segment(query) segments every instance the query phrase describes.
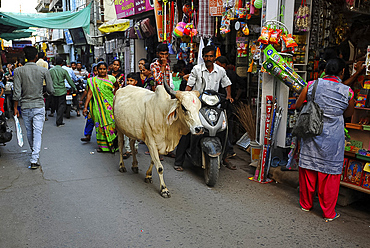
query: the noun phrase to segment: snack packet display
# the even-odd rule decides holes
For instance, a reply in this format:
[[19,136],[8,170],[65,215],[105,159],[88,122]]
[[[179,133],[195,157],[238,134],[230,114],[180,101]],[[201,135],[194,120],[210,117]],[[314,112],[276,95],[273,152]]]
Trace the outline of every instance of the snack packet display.
[[263,27],[261,31],[261,34],[259,38],[258,37],[258,42],[262,42],[260,43],[265,44],[267,45],[269,41],[270,37],[270,33],[267,27]]
[[269,29],[270,36],[269,40],[269,44],[273,44],[275,45],[279,44],[280,39],[280,35],[282,31],[281,29],[275,29],[277,30],[271,29]]
[[270,43],[264,51],[267,60],[263,63],[263,68],[268,72],[273,75],[280,80],[297,93],[300,93],[307,84],[288,64],[274,48]]
[[292,36],[292,34],[287,34],[289,35],[284,34],[282,37],[285,43],[285,45],[288,49],[289,48],[297,47],[298,45],[295,41]]

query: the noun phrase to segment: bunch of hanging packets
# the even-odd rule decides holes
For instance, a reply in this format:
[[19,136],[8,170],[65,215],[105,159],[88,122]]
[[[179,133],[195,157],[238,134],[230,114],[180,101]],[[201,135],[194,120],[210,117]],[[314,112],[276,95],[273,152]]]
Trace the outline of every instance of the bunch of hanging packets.
[[271,44],[264,49],[264,53],[267,60],[263,63],[263,67],[269,74],[273,75],[297,93],[300,93],[307,84],[298,74],[294,71],[274,48]]

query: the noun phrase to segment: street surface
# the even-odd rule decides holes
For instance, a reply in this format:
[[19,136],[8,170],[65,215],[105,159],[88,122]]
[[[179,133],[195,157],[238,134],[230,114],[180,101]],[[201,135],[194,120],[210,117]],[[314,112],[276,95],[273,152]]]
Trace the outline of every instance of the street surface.
[[[370,204],[367,200],[345,207],[336,207],[342,217],[330,223],[325,223],[317,199],[313,212],[304,212],[300,210],[297,190],[286,185],[274,183],[263,185],[248,180],[254,170],[237,158],[232,160],[239,168],[235,171],[221,168],[219,181],[213,189],[205,185],[201,169],[185,164],[184,172],[177,172],[172,167],[174,159],[165,157],[163,162],[165,182],[169,189],[172,197],[167,199],[160,196],[158,174],[153,169],[153,184],[144,183],[145,173],[150,163],[150,156],[143,154],[146,150],[145,145],[139,145],[139,174],[134,174],[131,170],[132,158],[125,160],[128,171],[123,174],[118,171],[119,154],[96,153],[97,144],[94,135],[91,143],[84,143],[79,140],[83,135],[84,119],[72,112],[71,119],[65,119],[66,126],[57,128],[55,124],[55,116],[45,123],[41,155],[41,169],[33,171],[27,168],[29,161],[29,147],[25,136],[25,145],[21,148],[17,146],[15,132],[12,142],[0,148],[0,248],[41,247],[184,247],[223,247],[227,248],[240,247],[369,247],[370,227]],[[14,123],[10,119],[9,124],[14,128]],[[235,149],[238,154],[245,152]]]

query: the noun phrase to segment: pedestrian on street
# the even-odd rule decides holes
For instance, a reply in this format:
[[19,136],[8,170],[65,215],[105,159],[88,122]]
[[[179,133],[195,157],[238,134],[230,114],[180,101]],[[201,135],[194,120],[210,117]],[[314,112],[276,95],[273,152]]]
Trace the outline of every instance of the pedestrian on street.
[[[300,203],[302,211],[310,211],[313,206],[313,201],[316,188],[318,192],[318,196],[325,221],[332,221],[341,215],[335,211],[339,191],[344,157],[345,136],[344,129],[344,120],[343,116],[348,117],[352,115],[354,111],[354,94],[350,87],[342,83],[345,67],[345,61],[339,58],[328,60],[325,70],[326,76],[317,80],[317,87],[314,99],[324,113],[323,121],[324,121],[323,131],[320,135],[310,138],[302,138],[299,162],[299,183]],[[297,108],[301,107],[303,103],[306,99],[311,100],[314,83],[312,80],[302,91],[296,103]]]
[[[93,132],[94,127],[94,123],[91,117],[91,115],[90,113],[86,115],[86,122],[84,132],[84,138],[81,138],[81,141],[88,142],[91,140],[92,130]],[[92,80],[92,78],[98,75],[97,64],[93,64],[92,67],[92,69],[93,73],[89,75],[89,79],[87,80]],[[89,88],[88,88],[90,84],[86,84],[86,88],[84,92],[81,97],[81,99],[79,102],[80,108],[82,108],[83,99],[87,96],[87,91],[88,93]]]
[[96,129],[96,135],[98,146],[97,152],[115,152],[118,148],[114,145],[114,141],[116,138],[115,129],[115,125],[113,113],[113,102],[116,78],[113,76],[107,74],[107,70],[108,66],[105,62],[100,62],[97,64],[98,72],[98,76],[91,78],[88,82],[88,91],[83,112],[85,117],[88,113],[88,106]]
[[167,45],[163,43],[162,43],[157,46],[157,53],[158,59],[151,64],[150,69],[151,67],[153,77],[155,82],[154,91],[157,86],[162,84],[164,81],[164,77],[166,77],[167,82],[166,82],[169,86],[170,84],[170,73],[171,69],[169,64],[168,61],[169,54],[169,50]]
[[[44,94],[46,93],[46,83],[44,79],[43,84],[44,101],[45,103],[45,121],[47,121],[48,120],[47,115],[47,110],[50,105],[50,96],[48,94]],[[36,65],[44,68],[49,69],[49,65],[48,64],[45,60],[45,53],[43,52],[39,52],[38,55],[38,59],[36,63]]]
[[[76,86],[78,79],[77,75],[75,74],[75,70],[68,66],[67,65],[65,60],[63,60],[63,63],[62,68],[67,71],[75,86]],[[79,95],[77,93],[74,97],[73,95],[72,104],[72,105],[76,107],[76,114],[78,118],[80,115],[78,104],[78,99]],[[65,84],[65,87],[68,89],[70,89],[69,84],[67,80],[64,80]],[[68,120],[71,117],[67,117]],[[77,92],[77,90],[73,91],[76,92]]]
[[122,84],[123,84],[125,79],[124,76],[123,72],[121,70],[121,63],[119,59],[115,59],[112,64],[112,70],[108,71],[108,75],[111,75],[115,77],[116,79],[116,81],[114,85],[115,87],[115,91],[117,91]]
[[45,120],[45,109],[43,93],[43,82],[45,79],[47,92],[54,94],[53,82],[50,74],[47,69],[36,65],[37,55],[38,51],[35,47],[27,46],[23,50],[28,61],[25,66],[19,67],[14,71],[14,93],[13,97],[14,103],[14,115],[19,116],[18,107],[18,102],[21,101],[22,114],[27,133],[27,138],[32,152],[29,169],[36,169],[40,166],[39,155],[41,147],[43,125]]
[[67,80],[67,82],[73,90],[75,92],[77,91],[76,87],[74,83],[69,75],[69,73],[64,69],[62,67],[64,63],[63,58],[59,56],[57,56],[55,62],[56,60],[56,66],[50,69],[50,74],[53,81],[53,85],[55,90],[55,92],[53,96],[56,110],[57,110],[57,114],[56,123],[57,127],[64,126],[63,119],[63,115],[66,109],[66,96],[67,92],[66,87],[65,80]]

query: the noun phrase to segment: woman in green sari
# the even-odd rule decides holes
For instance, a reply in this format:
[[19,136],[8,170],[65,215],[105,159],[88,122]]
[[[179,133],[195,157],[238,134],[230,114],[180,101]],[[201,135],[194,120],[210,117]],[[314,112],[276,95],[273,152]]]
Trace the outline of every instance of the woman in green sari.
[[115,77],[107,74],[107,64],[104,62],[100,62],[97,64],[98,72],[98,76],[93,77],[88,80],[87,87],[88,91],[83,113],[86,116],[88,113],[87,107],[89,106],[91,116],[96,128],[96,135],[98,146],[97,152],[115,152],[117,147],[114,147],[113,142],[116,137],[115,130],[115,123],[113,114],[113,110],[114,84],[116,81]]

